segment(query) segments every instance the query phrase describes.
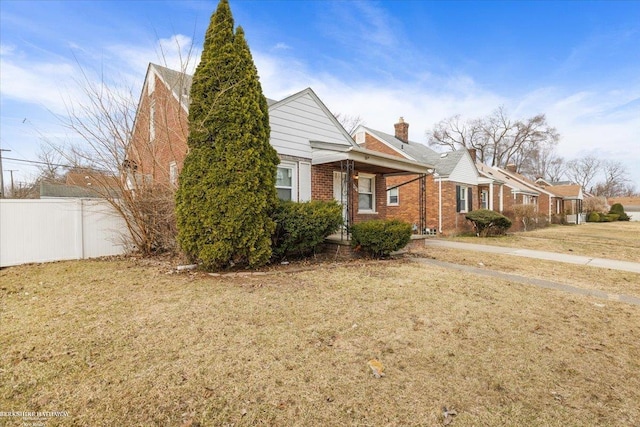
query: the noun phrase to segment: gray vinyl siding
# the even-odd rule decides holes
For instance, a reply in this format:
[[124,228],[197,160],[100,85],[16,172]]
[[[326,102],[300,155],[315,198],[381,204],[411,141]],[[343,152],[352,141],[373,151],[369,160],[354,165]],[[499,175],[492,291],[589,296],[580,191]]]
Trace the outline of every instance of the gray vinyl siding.
[[457,164],[449,176],[449,180],[470,185],[477,185],[479,175],[475,166],[472,161],[470,156],[466,155],[461,157]]
[[271,143],[278,153],[297,157],[312,158],[310,141],[321,141],[350,146],[350,142],[346,140],[344,133],[336,126],[331,117],[328,117],[325,111],[307,92],[292,99],[284,104],[270,109]]

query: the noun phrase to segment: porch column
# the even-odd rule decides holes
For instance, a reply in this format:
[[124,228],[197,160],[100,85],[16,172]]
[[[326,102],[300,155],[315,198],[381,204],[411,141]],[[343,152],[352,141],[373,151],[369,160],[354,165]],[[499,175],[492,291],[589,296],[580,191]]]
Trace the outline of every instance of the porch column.
[[493,187],[493,183],[492,181],[489,185],[489,201],[488,208],[489,210],[493,210],[493,202],[494,192]]

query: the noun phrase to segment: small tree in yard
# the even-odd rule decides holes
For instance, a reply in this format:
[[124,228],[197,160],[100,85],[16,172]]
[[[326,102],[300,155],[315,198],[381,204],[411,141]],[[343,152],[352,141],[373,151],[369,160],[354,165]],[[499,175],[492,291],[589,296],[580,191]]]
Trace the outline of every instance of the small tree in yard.
[[519,204],[513,206],[513,210],[516,218],[522,222],[524,231],[531,230],[536,224],[537,218],[537,214],[535,205],[529,204]]
[[180,177],[176,199],[178,231],[178,241],[190,260],[202,262],[204,268],[217,269],[239,264],[254,267],[267,263],[271,256],[271,236],[276,226],[270,216],[277,202],[275,183],[276,168],[279,161],[276,153],[269,143],[270,132],[267,101],[262,92],[255,66],[242,29],[238,28],[234,35],[234,23],[227,0],[221,0],[206,33],[201,62],[196,70],[190,95],[188,153]]
[[466,215],[466,219],[473,223],[476,233],[480,237],[486,237],[489,235],[501,235],[505,234],[507,229],[511,227],[512,223],[510,219],[499,213],[491,210],[483,209],[479,209],[470,212]]

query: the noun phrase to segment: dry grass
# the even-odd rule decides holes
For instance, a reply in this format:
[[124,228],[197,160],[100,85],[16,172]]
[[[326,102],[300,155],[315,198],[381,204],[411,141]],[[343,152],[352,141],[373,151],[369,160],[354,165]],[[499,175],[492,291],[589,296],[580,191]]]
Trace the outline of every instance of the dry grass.
[[416,255],[447,262],[466,265],[555,282],[592,290],[599,290],[612,294],[626,294],[640,299],[640,274],[629,272],[582,265],[568,264],[544,260],[525,258],[519,256],[496,254],[445,248],[425,248],[411,251]]
[[[70,262],[16,267],[0,271],[2,331],[0,338],[0,411],[69,411],[69,418],[51,418],[46,426],[63,425],[104,426],[332,425],[443,425],[442,406],[458,411],[451,425],[524,425],[531,426],[640,425],[640,308],[532,287],[398,261],[321,266],[314,271],[243,277],[213,277],[202,274],[169,275],[164,267],[121,261]],[[366,362],[376,357],[386,365],[386,377],[373,378]],[[3,418],[7,425],[23,425],[19,418]]]
[[526,232],[514,233],[507,236],[483,239],[479,239],[475,237],[456,237],[451,239],[458,241],[522,248],[580,255],[629,261],[640,262],[640,222],[612,222],[610,223],[588,223],[577,226],[552,226],[542,229]]

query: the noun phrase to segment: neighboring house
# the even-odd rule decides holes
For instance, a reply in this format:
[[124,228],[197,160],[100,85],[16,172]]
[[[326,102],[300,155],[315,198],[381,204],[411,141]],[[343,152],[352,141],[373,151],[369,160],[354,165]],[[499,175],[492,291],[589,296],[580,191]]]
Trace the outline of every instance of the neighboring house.
[[64,183],[56,182],[48,182],[44,181],[40,183],[40,198],[117,198],[120,194],[118,182],[115,177],[96,172],[91,170],[73,169],[66,174]]
[[607,203],[610,207],[614,204],[619,203],[623,206],[625,213],[631,217],[631,221],[640,221],[640,197],[612,197],[607,199]]
[[[534,186],[526,184],[518,179],[506,170],[488,166],[480,162],[476,162],[476,166],[480,174],[479,185],[481,204],[487,206],[486,208],[499,212],[512,218],[514,210],[514,206],[524,204],[534,204],[538,210],[538,200],[540,193]],[[494,189],[490,188],[493,184]],[[483,202],[486,199],[488,203]],[[484,197],[482,193],[486,194]]]
[[[371,219],[386,218],[386,175],[427,174],[428,167],[422,163],[360,148],[313,91],[308,88],[279,101],[269,100],[270,142],[277,152],[280,160],[277,170],[276,186],[279,197],[284,200],[300,201],[337,199],[344,207],[343,211],[347,232],[352,223]],[[183,74],[154,64],[149,65],[136,117],[134,130],[126,161],[134,178],[128,178],[133,185],[141,179],[155,183],[175,186],[187,151],[187,118],[191,78]]]
[[585,196],[580,184],[555,184],[551,185],[546,181],[542,179],[537,179],[536,183],[539,187],[549,191],[556,195],[559,208],[556,208],[559,214],[564,215],[566,223],[573,224],[581,224],[587,221],[583,212],[583,200]]
[[428,168],[428,175],[416,175],[387,178],[387,211],[389,217],[398,218],[413,224],[416,232],[455,234],[471,230],[471,226],[465,218],[465,213],[478,208],[477,192],[478,172],[468,151],[464,150],[439,153],[422,144],[409,140],[408,129],[410,125],[402,118],[394,125],[395,131],[392,135],[360,125],[353,133],[356,141],[361,147],[423,164]]

